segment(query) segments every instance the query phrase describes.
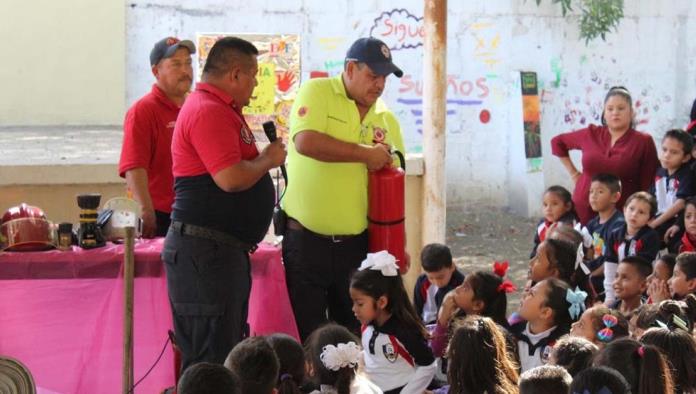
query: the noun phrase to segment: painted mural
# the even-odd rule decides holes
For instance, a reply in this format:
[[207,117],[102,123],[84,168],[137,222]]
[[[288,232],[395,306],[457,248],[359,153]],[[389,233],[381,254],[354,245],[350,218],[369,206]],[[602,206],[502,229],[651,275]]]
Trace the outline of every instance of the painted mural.
[[300,55],[301,43],[299,35],[255,34],[221,33],[201,33],[196,36],[198,49],[196,75],[199,80],[209,52],[216,41],[224,36],[234,36],[242,38],[253,43],[259,49],[257,80],[258,84],[254,90],[250,104],[243,111],[251,129],[255,132],[256,138],[264,139],[261,125],[267,121],[275,121],[279,137],[285,138],[288,133],[288,121],[291,107],[300,83]]

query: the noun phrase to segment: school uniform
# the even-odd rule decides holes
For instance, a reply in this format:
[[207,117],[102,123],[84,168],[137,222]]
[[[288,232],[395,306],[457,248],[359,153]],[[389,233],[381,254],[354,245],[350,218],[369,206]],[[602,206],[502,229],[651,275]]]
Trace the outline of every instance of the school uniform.
[[[670,175],[667,169],[660,167],[657,169],[654,182],[650,189],[650,193],[655,196],[658,205],[657,216],[658,217],[680,199],[686,199],[694,195],[694,188],[693,173],[688,162],[680,167],[677,171]],[[676,223],[679,215],[677,214],[655,229],[662,240],[667,229]],[[681,236],[681,232],[671,238],[671,242],[667,246],[671,252],[675,252],[678,248],[677,244]]]
[[431,284],[425,273],[420,275],[417,280],[414,290],[414,294],[413,298],[415,307],[418,314],[426,325],[435,323],[439,309],[446,294],[463,283],[464,279],[464,275],[459,270],[455,269],[447,285],[443,287],[439,288]]
[[555,223],[561,223],[570,225],[574,228],[578,225],[578,221],[576,215],[572,211],[566,213],[556,222],[550,222],[544,219],[541,219],[536,228],[534,240],[534,245],[530,257],[531,259],[535,256],[538,245],[546,239],[549,228]]
[[529,325],[527,321],[522,321],[515,324],[510,327],[510,332],[517,341],[519,359],[521,372],[524,372],[535,367],[545,365],[548,361],[552,349],[557,340],[562,336],[569,333],[569,327],[561,326],[555,326],[540,333],[534,334],[529,331]]
[[[609,305],[609,309],[614,309],[612,310],[620,311],[621,305],[622,307],[623,300],[619,299]],[[652,303],[652,301],[649,301],[645,296],[641,296],[640,302],[640,306],[642,306],[648,303]],[[628,316],[624,316],[627,317],[628,319]]]
[[[583,229],[583,232],[589,235],[591,239],[591,245],[583,245],[587,248],[592,248],[594,252],[593,259],[586,262],[587,267],[592,271],[600,267],[603,263],[603,259],[607,250],[607,240],[611,232],[619,226],[625,223],[623,213],[617,209],[612,216],[603,223],[601,223],[599,215],[590,220]],[[597,294],[604,293],[604,275],[599,276],[594,276],[590,278],[593,287]]]
[[365,366],[364,371],[367,378],[374,383],[387,394],[396,393],[408,394],[415,393],[421,394],[429,385],[435,373],[437,366],[434,358],[425,338],[418,332],[401,326],[393,316],[381,326],[377,326],[375,322],[363,327],[362,338]]
[[626,239],[627,226],[625,223],[615,228],[609,235],[607,244],[612,246],[607,248],[607,252],[604,258],[604,270],[605,278],[604,282],[605,294],[605,303],[610,304],[616,301],[612,285],[616,275],[616,271],[618,264],[625,258],[631,256],[640,256],[652,263],[655,259],[660,248],[660,242],[658,233],[647,225],[643,227],[631,238]]
[[686,232],[685,232],[680,239],[678,249],[678,253],[689,252],[696,252],[696,241],[692,241]]

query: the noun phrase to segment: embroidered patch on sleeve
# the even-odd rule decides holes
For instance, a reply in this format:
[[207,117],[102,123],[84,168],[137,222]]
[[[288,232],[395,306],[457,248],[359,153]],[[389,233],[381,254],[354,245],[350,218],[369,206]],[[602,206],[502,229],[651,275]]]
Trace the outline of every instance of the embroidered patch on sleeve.
[[255,140],[253,134],[249,128],[245,125],[242,125],[242,127],[240,131],[242,141],[246,144],[252,144]]

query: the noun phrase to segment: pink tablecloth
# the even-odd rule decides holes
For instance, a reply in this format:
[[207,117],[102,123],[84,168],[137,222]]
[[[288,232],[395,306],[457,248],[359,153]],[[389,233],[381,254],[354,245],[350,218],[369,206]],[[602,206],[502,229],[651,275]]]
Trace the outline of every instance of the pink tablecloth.
[[[103,248],[84,250],[0,254],[0,354],[20,359],[32,372],[40,393],[118,393],[121,386],[123,292],[122,270],[123,250],[122,245],[109,245]],[[136,242],[136,268],[134,322],[134,373],[136,381],[151,367],[164,347],[171,324],[171,314],[167,295],[165,274],[159,257],[163,239]],[[298,337],[287,296],[280,250],[263,244],[252,257],[252,285],[249,320],[253,333],[258,335],[282,331]],[[135,393],[156,393],[174,384],[173,354],[168,345],[162,358],[150,374],[136,389]]]

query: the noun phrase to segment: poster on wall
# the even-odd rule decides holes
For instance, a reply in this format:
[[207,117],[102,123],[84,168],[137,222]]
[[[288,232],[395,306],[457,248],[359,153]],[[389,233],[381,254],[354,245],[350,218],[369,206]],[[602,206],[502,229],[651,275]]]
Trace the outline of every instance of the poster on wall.
[[523,111],[523,123],[525,147],[525,156],[527,160],[527,172],[536,172],[541,171],[542,161],[540,126],[540,101],[538,91],[537,76],[535,72],[521,72],[522,103]]
[[201,74],[209,52],[215,42],[222,37],[233,36],[244,39],[254,44],[259,51],[258,60],[257,86],[252,94],[252,99],[249,105],[243,109],[246,120],[257,137],[263,135],[262,124],[267,121],[275,121],[279,137],[286,138],[288,133],[288,123],[291,107],[300,84],[300,52],[301,44],[299,35],[267,34],[206,33],[198,33],[197,38],[197,62],[196,77],[199,82]]

